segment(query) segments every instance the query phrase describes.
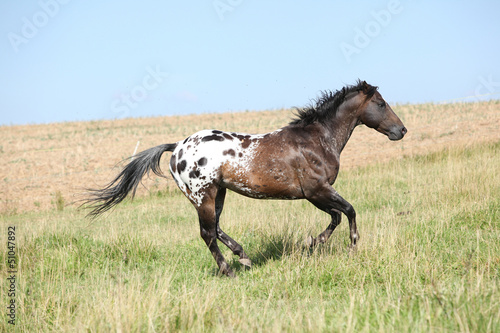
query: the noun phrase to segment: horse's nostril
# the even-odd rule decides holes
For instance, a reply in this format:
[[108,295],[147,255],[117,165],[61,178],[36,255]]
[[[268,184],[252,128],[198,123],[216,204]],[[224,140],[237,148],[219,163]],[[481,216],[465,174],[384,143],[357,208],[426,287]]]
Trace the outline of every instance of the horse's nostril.
[[401,131],[404,136],[407,132],[407,131],[406,127],[403,127]]

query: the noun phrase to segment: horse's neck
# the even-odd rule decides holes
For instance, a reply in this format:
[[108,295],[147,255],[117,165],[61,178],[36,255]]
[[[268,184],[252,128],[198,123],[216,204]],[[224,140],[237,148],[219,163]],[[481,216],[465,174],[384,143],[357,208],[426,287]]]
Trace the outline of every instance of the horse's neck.
[[350,138],[354,129],[358,124],[358,120],[355,114],[355,110],[346,108],[344,109],[340,109],[332,120],[326,127],[329,134],[332,138],[331,142],[339,155],[342,151]]

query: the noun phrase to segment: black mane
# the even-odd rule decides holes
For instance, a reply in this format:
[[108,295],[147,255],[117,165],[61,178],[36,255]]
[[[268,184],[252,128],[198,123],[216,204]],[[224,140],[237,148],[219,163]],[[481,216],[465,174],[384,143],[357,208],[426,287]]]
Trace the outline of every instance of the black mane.
[[295,108],[297,118],[291,121],[289,125],[308,125],[317,122],[323,123],[333,117],[342,103],[346,100],[347,95],[353,92],[357,92],[361,91],[365,94],[367,99],[372,97],[379,87],[369,85],[366,81],[357,80],[356,85],[348,85],[339,90],[334,93],[331,91],[323,91],[321,96],[317,98],[314,105],[309,105],[303,108]]

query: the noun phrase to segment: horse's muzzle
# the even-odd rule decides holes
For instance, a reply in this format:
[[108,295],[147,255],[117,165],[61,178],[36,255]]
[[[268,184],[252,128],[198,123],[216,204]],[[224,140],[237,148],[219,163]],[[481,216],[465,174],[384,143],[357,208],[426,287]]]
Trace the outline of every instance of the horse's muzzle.
[[389,139],[394,141],[396,140],[400,140],[404,137],[407,132],[407,131],[406,127],[402,126],[403,127],[398,126],[394,126],[387,134],[387,135]]

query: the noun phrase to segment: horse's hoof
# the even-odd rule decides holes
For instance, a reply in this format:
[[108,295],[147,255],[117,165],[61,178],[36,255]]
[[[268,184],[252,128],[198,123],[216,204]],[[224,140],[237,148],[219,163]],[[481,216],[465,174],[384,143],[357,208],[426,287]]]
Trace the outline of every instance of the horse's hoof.
[[236,277],[236,276],[232,270],[226,262],[223,262],[219,268],[219,274],[222,275],[220,276],[225,275],[232,278]]
[[230,278],[235,278],[236,276],[234,272],[230,269],[226,269],[226,270],[219,272],[224,275],[225,275]]
[[246,258],[240,258],[239,261],[241,264],[250,268],[251,268],[252,263],[250,259]]
[[306,245],[311,248],[314,246],[314,238],[312,236],[308,236],[306,240]]

